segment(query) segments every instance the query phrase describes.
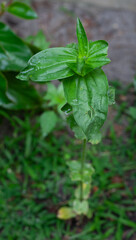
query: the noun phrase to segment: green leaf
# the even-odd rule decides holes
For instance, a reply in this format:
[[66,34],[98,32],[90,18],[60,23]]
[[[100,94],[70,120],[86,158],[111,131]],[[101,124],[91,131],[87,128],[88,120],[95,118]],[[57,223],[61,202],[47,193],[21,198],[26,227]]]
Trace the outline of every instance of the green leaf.
[[72,218],[76,216],[76,215],[73,210],[72,208],[68,207],[63,207],[59,209],[57,216],[59,219],[67,220]]
[[3,74],[1,72],[0,74],[0,106],[3,106],[3,104],[7,104],[11,102],[8,98],[6,94],[7,88],[7,80]]
[[81,201],[77,199],[73,201],[73,210],[77,213],[75,214],[81,215],[82,214],[87,215],[89,210],[89,206],[87,201],[85,200]]
[[101,132],[94,132],[96,131],[92,132],[90,137],[89,142],[92,144],[97,144],[101,141],[102,137]]
[[80,162],[79,162],[75,160],[71,161],[67,163],[70,169],[70,177],[72,181],[81,181],[81,175],[80,174],[81,170],[81,166]]
[[19,71],[26,66],[26,64],[29,59],[32,55],[30,49],[24,44],[22,40],[15,35],[10,29],[8,26],[1,22],[0,23],[0,70],[5,71]]
[[76,62],[77,56],[77,52],[75,49],[60,47],[56,48],[51,48],[40,52],[35,55],[29,60],[27,68],[18,75],[18,78],[22,80],[30,80],[38,82],[44,82],[54,80],[61,79],[75,75],[74,74],[74,72],[69,68],[67,64],[71,62],[72,63]]
[[7,86],[6,95],[10,101],[9,103],[4,103],[1,105],[3,108],[15,110],[26,110],[38,107],[41,103],[41,99],[39,95],[33,86],[29,85],[31,84],[27,82],[22,82],[16,79],[14,73],[7,73],[6,75],[5,73],[7,84]]
[[54,128],[56,124],[58,119],[56,115],[53,111],[47,111],[43,113],[40,117],[40,122],[42,134],[43,137],[46,137]]
[[70,169],[70,177],[72,181],[81,181],[87,184],[88,183],[92,182],[91,181],[92,176],[94,172],[94,170],[91,164],[90,163],[86,163],[84,166],[84,171],[82,177],[81,174],[81,163],[75,160],[74,160],[72,161],[71,161],[67,163]]
[[16,2],[18,1],[14,2],[8,6],[7,11],[12,14],[17,16],[18,17],[26,19],[36,19],[38,17],[35,11],[28,5],[22,2]]
[[43,31],[41,30],[39,30],[37,34],[34,36],[29,36],[24,40],[28,43],[31,44],[36,47],[40,49],[41,50],[47,49],[49,47],[50,43],[51,42],[47,42],[46,38]]
[[78,57],[76,63],[68,63],[69,68],[75,72],[77,74],[81,76],[85,76],[86,75],[94,69],[101,67],[104,65],[109,63],[110,61],[107,57],[108,48],[108,44],[107,42],[103,40],[98,40],[100,41],[90,42],[89,43],[89,52],[87,56],[82,57]]
[[66,101],[65,100],[63,88],[63,86],[61,82],[60,84],[57,88],[54,84],[50,83],[47,83],[47,89],[45,97],[44,95],[44,100],[48,100],[49,101],[48,106],[53,106],[57,105],[58,107],[58,109],[60,109]]
[[76,29],[78,42],[79,58],[82,57],[86,56],[88,53],[88,42],[87,38],[86,33],[82,24],[79,18],[77,18],[77,25]]
[[66,99],[68,103],[72,106],[74,119],[78,125],[82,130],[86,136],[88,140],[89,141],[93,144],[95,144],[99,142],[101,138],[100,137],[100,130],[104,123],[107,117],[108,107],[108,84],[106,75],[104,73],[101,69],[98,69],[93,71],[85,77],[76,76],[69,78],[63,80],[64,90]]
[[91,69],[93,69],[97,68],[102,67],[102,66],[107,64],[110,63],[110,59],[108,57],[107,59],[108,49],[108,43],[106,41],[102,40],[100,40],[93,42],[89,43],[89,50],[88,57],[86,61],[86,64],[90,66]]
[[78,44],[76,43],[69,43],[71,44],[67,44],[66,47],[68,48],[72,48],[78,51]]
[[90,163],[86,163],[84,168],[83,177],[81,178],[82,182],[86,183],[86,184],[90,183],[92,179],[92,175],[94,174],[94,169]]
[[[89,183],[83,183],[82,186],[82,191],[83,189],[82,193],[83,197],[84,200],[88,199],[91,191],[91,184]],[[81,195],[81,186],[77,186],[79,187],[75,190],[75,197],[78,199],[80,199]]]
[[128,111],[128,113],[132,118],[136,120],[136,107],[130,107]]
[[109,85],[108,94],[108,104],[110,105],[115,104],[115,88],[110,86]]
[[[82,140],[86,139],[86,137],[83,131],[77,124],[73,116],[73,114],[71,114],[71,115],[67,117],[67,121],[70,126],[70,127],[72,130],[73,132],[74,130],[75,136],[76,138]],[[71,107],[70,104],[69,106]],[[67,111],[68,113],[68,110]]]
[[92,67],[91,69],[90,66],[85,63],[85,59],[77,59],[77,62],[75,63],[68,63],[69,68],[77,74],[81,76],[85,76],[86,75],[90,72],[92,71]]

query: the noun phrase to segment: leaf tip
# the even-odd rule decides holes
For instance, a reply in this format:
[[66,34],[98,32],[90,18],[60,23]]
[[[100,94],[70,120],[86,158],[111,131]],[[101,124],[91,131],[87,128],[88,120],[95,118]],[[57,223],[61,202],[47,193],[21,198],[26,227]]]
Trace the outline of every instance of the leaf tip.
[[77,24],[81,23],[81,21],[79,17],[77,17]]
[[20,80],[27,81],[29,79],[21,72],[15,77]]

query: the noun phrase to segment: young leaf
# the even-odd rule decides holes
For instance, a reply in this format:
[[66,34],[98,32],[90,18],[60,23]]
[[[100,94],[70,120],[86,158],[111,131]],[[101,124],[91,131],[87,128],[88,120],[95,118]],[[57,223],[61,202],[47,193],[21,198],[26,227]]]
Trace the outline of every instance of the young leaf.
[[107,64],[110,63],[110,59],[108,57],[107,59],[108,49],[108,43],[106,41],[102,40],[100,40],[93,42],[89,43],[89,50],[88,57],[86,61],[86,64],[90,66],[91,69],[93,69],[97,68],[102,67],[102,66]]
[[60,85],[57,87],[53,84],[50,82],[48,83],[47,84],[47,88],[46,95],[44,97],[45,100],[49,101],[48,106],[53,106],[57,105],[59,109],[61,108],[66,101],[65,100],[63,88],[63,86],[61,82]]
[[48,48],[50,44],[50,42],[47,42],[45,35],[41,29],[35,36],[29,36],[24,40],[28,43],[31,44],[36,47],[40,49],[40,50],[44,50]]
[[29,59],[32,55],[32,54],[29,48],[24,43],[24,42],[13,33],[8,26],[1,22],[0,23],[0,70],[5,71],[19,71],[26,66],[26,64]]
[[17,16],[18,17],[26,19],[36,19],[38,17],[35,11],[28,5],[22,2],[16,2],[18,1],[14,2],[8,6],[7,11],[12,14]]
[[99,40],[94,42],[90,41],[89,44],[89,49],[88,56],[83,58],[78,57],[77,62],[75,63],[68,63],[69,68],[79,75],[84,76],[86,75],[94,69],[101,67],[104,65],[109,63],[110,61],[111,60],[107,58],[108,47],[108,43],[106,41],[102,40]]
[[56,124],[58,119],[56,115],[53,111],[46,111],[48,112],[44,112],[40,117],[40,122],[42,134],[43,137],[46,137],[54,128]]
[[77,18],[77,25],[76,29],[78,42],[79,58],[82,57],[83,57],[87,56],[88,52],[88,42],[87,38],[86,33],[82,24],[79,18]]
[[82,59],[77,59],[77,62],[75,63],[68,63],[69,68],[77,74],[81,76],[85,76],[86,75],[93,70],[92,69],[92,68],[84,62],[86,61]]
[[68,103],[72,106],[74,119],[78,125],[82,130],[86,136],[88,140],[94,144],[98,143],[100,140],[100,130],[104,123],[107,117],[108,105],[108,85],[107,78],[103,71],[100,69],[98,69],[93,71],[85,77],[76,76],[74,77],[68,78],[64,80],[63,81],[65,96]]
[[75,75],[74,74],[74,72],[68,67],[67,63],[72,63],[76,62],[77,56],[77,51],[74,49],[67,48],[61,47],[57,47],[59,48],[51,48],[40,52],[35,55],[29,60],[27,68],[23,71],[16,77],[22,80],[30,80],[38,82],[39,81],[44,82],[54,80],[61,79]]

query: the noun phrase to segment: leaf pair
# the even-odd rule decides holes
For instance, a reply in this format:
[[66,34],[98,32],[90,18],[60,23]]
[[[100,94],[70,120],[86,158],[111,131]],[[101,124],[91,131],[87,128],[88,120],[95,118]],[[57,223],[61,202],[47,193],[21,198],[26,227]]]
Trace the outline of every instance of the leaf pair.
[[93,173],[94,173],[94,170],[92,166],[90,165],[92,164],[86,163],[84,168],[84,172],[85,173],[81,174],[81,163],[77,161],[73,160],[73,161],[68,162],[68,165],[70,169],[70,176],[72,181],[78,181],[83,183],[87,183],[86,184],[91,182],[91,178]]
[[83,215],[81,214],[88,216],[86,217],[90,218],[92,217],[92,213],[89,209],[89,206],[87,201],[86,200],[82,201],[78,200],[74,200],[73,202],[73,206],[71,207],[63,207],[59,209],[58,214],[59,215],[57,215],[59,219],[66,220],[76,217],[76,215]]
[[74,44],[70,44],[66,47],[53,48],[42,51],[34,56],[29,60],[27,68],[22,72],[18,76],[19,79],[24,80],[30,80],[38,82],[43,82],[60,79],[64,79],[71,76],[78,74],[79,75],[84,76],[93,70],[104,65],[109,63],[111,61],[107,57],[108,46],[107,42],[101,40],[93,42],[88,42],[86,34],[84,29],[79,19],[77,21],[77,31],[78,45]]

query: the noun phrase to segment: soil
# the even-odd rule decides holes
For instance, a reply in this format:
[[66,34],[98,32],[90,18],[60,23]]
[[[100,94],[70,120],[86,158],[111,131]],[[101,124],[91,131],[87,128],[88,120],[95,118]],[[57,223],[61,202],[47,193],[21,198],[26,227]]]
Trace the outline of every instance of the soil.
[[32,34],[36,34],[39,29],[43,29],[48,41],[52,42],[51,43],[51,47],[56,46],[64,46],[68,43],[76,41],[75,26],[76,28],[76,16],[80,17],[86,30],[87,34],[89,40],[93,40],[104,39],[109,42],[109,56],[112,62],[104,68],[105,71],[108,76],[109,80],[117,79],[125,83],[129,83],[133,81],[133,78],[136,72],[136,12],[120,9],[100,8],[86,3],[86,4],[68,2],[48,0],[43,1],[35,1],[33,2],[33,6],[37,12],[39,17],[37,20],[21,20],[13,16],[6,14],[2,20],[6,21],[19,36],[24,37]]

